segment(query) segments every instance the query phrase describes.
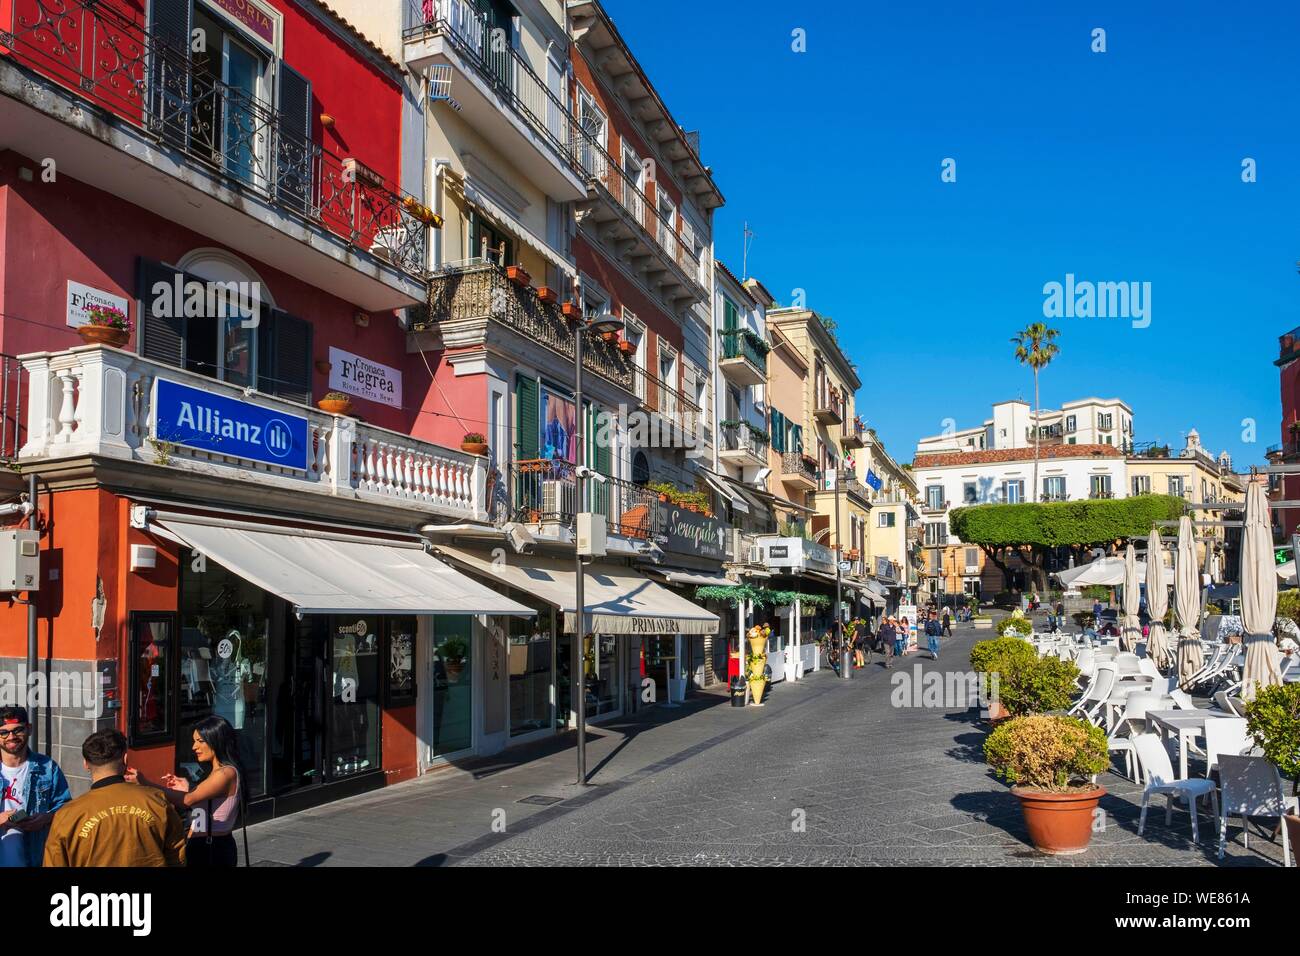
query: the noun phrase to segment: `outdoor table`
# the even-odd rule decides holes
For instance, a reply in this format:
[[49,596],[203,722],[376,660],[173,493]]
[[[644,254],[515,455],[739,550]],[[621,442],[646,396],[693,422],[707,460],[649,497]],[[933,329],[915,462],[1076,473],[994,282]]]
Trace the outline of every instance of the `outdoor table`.
[[1146,715],[1148,729],[1158,729],[1166,742],[1172,733],[1178,734],[1180,758],[1180,779],[1188,779],[1188,749],[1191,740],[1204,735],[1207,720],[1223,718],[1229,716],[1211,710],[1196,709],[1194,710],[1172,710],[1148,711]]

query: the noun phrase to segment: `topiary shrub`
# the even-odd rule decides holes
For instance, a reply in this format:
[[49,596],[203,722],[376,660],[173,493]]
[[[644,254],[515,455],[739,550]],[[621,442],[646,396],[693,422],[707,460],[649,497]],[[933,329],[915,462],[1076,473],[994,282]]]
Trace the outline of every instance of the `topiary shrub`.
[[996,688],[990,686],[989,695],[994,695],[1012,717],[1067,709],[1072,704],[1080,671],[1075,663],[1052,657],[1039,658],[1035,655],[1030,659],[1013,658],[1005,663],[1004,669],[1000,671]]
[[1262,748],[1267,759],[1275,765],[1282,774],[1295,780],[1294,792],[1300,795],[1300,683],[1288,683],[1259,689],[1254,700],[1247,705],[1248,730],[1255,742]]
[[1300,590],[1289,590],[1278,594],[1277,617],[1285,617],[1300,625]]
[[1013,785],[1049,792],[1066,792],[1077,789],[1091,789],[1090,778],[1105,771],[1110,764],[1105,731],[1083,720],[1068,716],[1021,716],[1004,724],[991,733],[984,746],[985,759],[998,776]]
[[1037,655],[1033,645],[1018,638],[998,638],[975,643],[970,652],[970,661],[972,669],[976,672],[985,674],[1000,673],[1008,669],[1012,660],[1034,660]]
[[1028,618],[1014,616],[1002,619],[994,628],[999,635],[1006,636],[1012,633],[1019,634],[1027,637],[1031,635],[1033,630],[1032,624]]

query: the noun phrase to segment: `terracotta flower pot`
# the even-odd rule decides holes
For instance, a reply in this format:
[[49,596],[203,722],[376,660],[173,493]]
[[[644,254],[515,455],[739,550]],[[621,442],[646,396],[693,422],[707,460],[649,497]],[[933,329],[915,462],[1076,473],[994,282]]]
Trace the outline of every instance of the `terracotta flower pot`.
[[537,291],[538,298],[544,303],[553,304],[558,301],[558,295],[555,289],[545,286],[541,286]]
[[463,452],[478,456],[483,456],[487,454],[488,448],[488,443],[466,442],[462,442],[460,447]]
[[459,683],[464,669],[464,662],[458,663],[447,663],[445,667],[448,683]]
[[1090,841],[1095,809],[1106,790],[1098,786],[1089,790],[1061,793],[1047,792],[1017,787],[1012,787],[1012,792],[1020,801],[1030,838],[1036,848],[1045,853],[1056,855],[1069,855],[1085,852]]
[[561,311],[564,316],[571,321],[576,321],[582,316],[578,304],[570,300],[564,302],[561,306]]
[[353,403],[349,400],[323,399],[318,402],[318,408],[332,415],[347,415],[351,410]]
[[126,330],[102,325],[85,324],[76,329],[85,344],[101,344],[116,347],[122,347],[128,342],[129,334]]
[[531,279],[530,275],[520,266],[508,266],[506,270],[508,279],[521,287],[526,287],[530,285]]

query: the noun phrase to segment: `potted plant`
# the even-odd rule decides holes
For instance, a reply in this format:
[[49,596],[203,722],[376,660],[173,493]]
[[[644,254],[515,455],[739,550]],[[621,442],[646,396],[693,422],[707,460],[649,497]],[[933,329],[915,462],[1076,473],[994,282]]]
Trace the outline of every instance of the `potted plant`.
[[438,653],[442,660],[446,671],[448,683],[458,683],[463,673],[467,654],[467,645],[463,639],[456,637],[451,637],[438,648]]
[[1029,662],[1038,655],[1032,645],[1017,638],[997,638],[976,643],[972,648],[969,656],[972,670],[983,677],[989,698],[988,702],[989,718],[994,724],[1011,716],[1001,699],[1001,684],[1004,674],[1009,672],[1014,662],[1020,661]]
[[[1258,689],[1255,698],[1247,705],[1246,712],[1248,731],[1267,759],[1277,767],[1281,774],[1294,780],[1293,792],[1300,796],[1300,683],[1287,683]],[[1300,818],[1295,818],[1296,824],[1300,826]]]
[[636,352],[636,346],[626,339],[620,339],[618,342],[619,351],[623,354],[629,356]]
[[661,503],[670,503],[678,493],[677,489],[673,484],[666,482],[651,482],[646,485],[647,490],[657,495]]
[[1091,781],[1110,764],[1105,731],[1084,720],[1056,715],[1035,715],[1014,718],[992,731],[983,748],[987,762],[999,777],[1012,785],[1012,792],[1020,801],[1030,839],[1041,852],[1057,855],[1084,853],[1090,840],[1096,807],[1105,790]]
[[571,322],[577,322],[581,317],[581,310],[577,303],[571,300],[566,300],[561,306],[561,311],[564,317]]
[[481,456],[486,455],[488,451],[488,445],[486,437],[482,433],[470,432],[465,435],[460,446],[462,451],[472,455]]
[[347,415],[351,411],[352,405],[351,398],[344,393],[336,391],[329,391],[316,403],[320,409],[332,415]]
[[537,291],[538,298],[544,303],[551,304],[558,302],[558,295],[556,290],[547,286],[540,286]]
[[531,283],[531,277],[521,265],[511,265],[506,268],[507,277],[510,281],[521,287],[528,287]]
[[112,306],[92,305],[86,308],[87,322],[76,329],[85,344],[102,344],[117,347],[127,344],[132,327],[131,321],[123,311]]
[[1032,623],[1026,618],[1013,616],[1005,618],[998,623],[995,629],[998,634],[1004,636],[1020,635],[1027,638],[1032,634]]

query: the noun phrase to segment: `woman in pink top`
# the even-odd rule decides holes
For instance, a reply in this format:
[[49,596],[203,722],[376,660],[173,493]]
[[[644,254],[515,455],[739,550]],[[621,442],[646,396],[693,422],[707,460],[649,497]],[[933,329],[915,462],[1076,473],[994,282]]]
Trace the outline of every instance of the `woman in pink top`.
[[[196,723],[192,736],[192,749],[197,761],[211,765],[208,774],[191,790],[189,781],[169,773],[163,776],[161,783],[168,800],[181,811],[190,811],[190,827],[186,847],[186,864],[193,867],[233,867],[238,865],[238,853],[233,833],[240,805],[242,778],[238,765],[236,733],[228,721],[218,716],[209,716]],[[138,771],[132,770],[127,777],[145,785],[149,783]]]

